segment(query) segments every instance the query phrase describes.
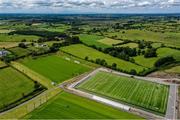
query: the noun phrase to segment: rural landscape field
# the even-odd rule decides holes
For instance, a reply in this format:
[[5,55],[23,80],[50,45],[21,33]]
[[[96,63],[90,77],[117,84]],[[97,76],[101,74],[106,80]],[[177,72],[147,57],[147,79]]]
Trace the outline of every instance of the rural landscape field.
[[[100,1],[92,0],[69,0],[65,1],[55,0],[32,0],[20,1],[14,0],[10,1],[0,0],[0,119],[164,119],[173,120],[180,119],[180,15],[179,2],[175,0],[155,1],[149,0],[145,1],[137,0],[126,1],[120,0],[98,0]],[[62,13],[58,13],[61,7]],[[149,11],[145,11],[147,6]]]

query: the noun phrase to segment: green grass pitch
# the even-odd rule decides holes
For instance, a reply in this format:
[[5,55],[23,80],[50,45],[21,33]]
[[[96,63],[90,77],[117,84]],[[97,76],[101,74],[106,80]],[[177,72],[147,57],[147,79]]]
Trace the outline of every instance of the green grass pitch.
[[26,95],[32,92],[33,92],[34,88],[34,82],[19,72],[12,68],[8,67],[9,68],[0,69],[0,109],[4,107],[4,105],[7,105],[14,102],[22,97],[23,94]]
[[65,59],[59,56],[54,55],[50,55],[50,56],[43,57],[39,57],[35,59],[29,58],[24,59],[21,63],[23,64],[34,71],[44,76],[57,83],[60,83],[73,77],[81,74],[90,70],[91,69],[80,64],[76,64],[72,61],[65,60]]
[[53,99],[46,104],[37,109],[25,117],[25,118],[36,119],[115,119],[113,118],[120,119],[142,119],[141,117],[122,111],[118,110],[108,106],[92,101],[84,98],[67,93],[63,92]]
[[137,106],[138,107],[158,113],[163,114],[165,114],[167,106],[168,97],[169,93],[169,86],[164,85],[142,80],[137,80],[133,78],[130,78],[121,76],[117,76],[117,75],[104,72],[99,72],[94,76],[93,76],[88,80],[84,82],[78,86],[76,87],[82,90],[88,91],[101,95],[109,97],[113,99],[118,100],[122,102]]

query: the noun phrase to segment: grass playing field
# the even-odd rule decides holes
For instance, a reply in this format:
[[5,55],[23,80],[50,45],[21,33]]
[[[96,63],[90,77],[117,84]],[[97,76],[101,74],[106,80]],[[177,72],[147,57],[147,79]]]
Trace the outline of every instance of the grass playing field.
[[34,88],[34,82],[19,72],[12,68],[8,67],[9,68],[0,69],[0,108],[1,110],[4,106],[14,102],[19,99],[22,98],[23,94],[26,95],[32,92],[33,92]]
[[25,117],[25,118],[36,119],[116,119],[139,119],[141,118],[135,115],[115,109],[112,108],[102,104],[80,97],[67,93],[63,92],[53,99],[46,104],[37,109]]
[[140,107],[147,110],[162,114],[165,114],[167,106],[168,97],[169,93],[169,86],[159,84],[151,82],[141,80],[137,80],[133,78],[130,78],[121,76],[117,76],[117,75],[104,72],[99,72],[94,76],[93,76],[88,80],[84,82],[78,86],[76,87],[82,90],[93,92],[97,94],[109,97],[116,100],[136,106]]
[[132,69],[134,69],[138,72],[142,71],[145,68],[140,66],[139,66],[135,64],[122,60],[111,56],[98,51],[89,47],[83,46],[85,45],[78,44],[77,45],[73,45],[61,48],[61,50],[62,50],[69,53],[74,55],[83,59],[87,56],[88,56],[90,60],[92,59],[94,60],[98,58],[106,60],[106,61],[109,65],[113,65],[111,64],[116,63],[118,68],[120,68],[124,70],[129,71]]
[[57,83],[60,83],[73,77],[81,74],[85,72],[90,70],[91,69],[80,64],[77,64],[72,61],[65,60],[65,59],[59,56],[51,55],[50,56],[35,58],[37,59],[27,58],[23,60],[22,59],[22,63],[29,68],[42,75]]

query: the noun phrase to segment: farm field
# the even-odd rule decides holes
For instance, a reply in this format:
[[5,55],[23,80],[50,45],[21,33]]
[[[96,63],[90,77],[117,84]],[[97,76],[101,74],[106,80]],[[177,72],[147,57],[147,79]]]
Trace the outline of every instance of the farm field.
[[142,118],[132,114],[115,109],[112,108],[96,102],[80,97],[64,92],[63,92],[53,99],[46,104],[37,109],[25,117],[25,118],[36,119],[121,119],[138,119]]
[[149,111],[164,115],[166,112],[168,98],[169,92],[169,86],[164,85],[151,82],[147,81],[139,80],[132,78],[120,76],[117,75],[104,72],[98,72],[98,73],[90,78],[89,79],[78,86],[76,87],[79,89],[91,92],[108,97],[112,99],[135,106],[136,106]]
[[0,42],[0,48],[9,48],[18,46],[18,42]]
[[0,108],[1,110],[4,106],[12,103],[23,97],[23,94],[26,95],[32,92],[33,92],[34,88],[34,82],[19,72],[14,69],[10,67],[6,68],[0,69],[0,100]]
[[124,42],[120,40],[116,40],[109,38],[103,38],[105,39],[98,40],[98,42],[111,46],[115,44],[121,43]]
[[4,34],[0,34],[0,42],[20,42],[25,39],[27,41],[31,41],[35,40],[35,41],[39,39],[41,37],[30,35],[12,35]]
[[85,45],[78,44],[77,45],[73,45],[61,48],[61,50],[71,54],[75,56],[79,57],[83,59],[87,56],[89,57],[89,60],[96,60],[98,58],[105,59],[108,64],[109,65],[113,65],[111,64],[116,63],[118,68],[120,68],[124,70],[129,71],[132,69],[134,69],[138,72],[142,71],[145,67],[142,67],[132,63],[116,58],[106,54],[100,52],[96,50],[89,47],[83,46]]
[[136,43],[128,43],[126,44],[125,44],[117,46],[118,47],[124,47],[137,48],[138,46],[138,44]]
[[175,73],[180,74],[180,66],[176,66],[169,69],[166,69],[165,72],[170,73]]
[[150,67],[149,68],[153,67],[155,62],[162,57],[171,56],[172,56],[177,60],[175,61],[180,61],[180,51],[178,50],[173,49],[169,48],[159,48],[157,51],[157,53],[158,57],[150,58],[144,58],[144,56],[140,56],[134,57],[136,63],[146,67]]
[[79,36],[80,40],[84,43],[88,45],[97,45],[95,46],[105,48],[109,47],[110,46],[101,42],[98,41],[104,39],[104,37],[102,36],[92,35],[82,34],[80,35]]
[[4,62],[0,61],[0,68],[7,66],[6,65]]
[[116,34],[117,38],[123,39],[138,40],[142,40],[156,42],[160,42],[170,46],[173,46],[180,47],[180,41],[176,40],[179,39],[180,39],[180,33],[174,33],[170,32],[162,33],[158,32],[154,32],[143,30],[125,30],[124,29],[125,33],[120,32],[116,32],[106,33],[108,37],[115,36]]
[[26,56],[27,55],[31,53],[31,51],[30,51],[27,49],[26,49],[19,47],[12,47],[14,48],[9,48],[8,50],[13,53],[18,57]]
[[22,60],[21,61],[22,65],[23,64],[34,71],[48,78],[54,82],[59,83],[60,83],[71,78],[81,74],[90,70],[91,68],[86,67],[80,64],[77,64],[71,61],[66,60],[59,56],[54,55],[50,55],[48,56],[44,56],[33,59],[34,58],[26,58]]
[[12,31],[13,30],[1,29],[0,30],[0,34],[4,33],[8,33]]

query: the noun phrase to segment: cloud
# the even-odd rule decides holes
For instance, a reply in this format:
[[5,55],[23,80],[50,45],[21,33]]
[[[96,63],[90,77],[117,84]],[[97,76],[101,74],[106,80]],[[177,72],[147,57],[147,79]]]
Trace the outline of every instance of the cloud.
[[156,7],[159,8],[165,8],[172,7],[177,6],[175,7],[180,7],[180,0],[0,0],[0,7],[3,8],[9,8],[26,9],[30,9],[37,8],[35,9],[42,8],[47,8],[51,9],[56,8],[64,9],[69,8],[73,8],[94,9],[96,8],[101,9],[108,9],[127,8],[145,8],[143,7],[150,8]]

